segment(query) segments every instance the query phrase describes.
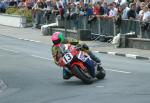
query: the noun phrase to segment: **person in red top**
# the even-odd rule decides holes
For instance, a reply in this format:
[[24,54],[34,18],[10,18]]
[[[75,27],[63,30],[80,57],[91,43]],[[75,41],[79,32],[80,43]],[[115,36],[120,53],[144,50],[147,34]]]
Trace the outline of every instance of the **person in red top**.
[[100,8],[99,4],[94,4],[93,11],[94,16],[95,15],[99,15],[100,13]]

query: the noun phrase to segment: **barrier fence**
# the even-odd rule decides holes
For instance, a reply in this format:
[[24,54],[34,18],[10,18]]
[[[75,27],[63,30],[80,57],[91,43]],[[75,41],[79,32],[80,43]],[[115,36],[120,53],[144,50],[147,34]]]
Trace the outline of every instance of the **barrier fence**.
[[[94,35],[98,35],[113,36],[117,35],[118,33],[125,34],[131,32],[136,32],[134,33],[138,36],[137,37],[141,38],[145,38],[150,39],[150,23],[144,23],[137,20],[121,20],[118,25],[118,23],[112,19],[102,18],[98,18],[94,20],[89,23],[88,21],[88,17],[86,16],[81,16],[77,15],[73,18],[67,18],[66,22],[67,26],[66,28],[69,29],[77,30],[80,29],[87,29],[92,31],[90,32]],[[56,15],[52,15],[51,13],[50,20],[48,23],[53,23],[56,17]],[[63,21],[65,24],[65,20],[63,19],[60,20]],[[64,27],[64,24],[63,25]]]

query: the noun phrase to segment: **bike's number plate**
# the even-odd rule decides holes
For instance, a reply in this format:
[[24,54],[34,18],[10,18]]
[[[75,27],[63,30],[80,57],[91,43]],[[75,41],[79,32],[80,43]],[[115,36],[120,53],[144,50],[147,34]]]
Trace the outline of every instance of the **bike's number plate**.
[[71,53],[67,53],[63,56],[63,60],[65,64],[67,64],[71,62],[73,58],[73,55]]

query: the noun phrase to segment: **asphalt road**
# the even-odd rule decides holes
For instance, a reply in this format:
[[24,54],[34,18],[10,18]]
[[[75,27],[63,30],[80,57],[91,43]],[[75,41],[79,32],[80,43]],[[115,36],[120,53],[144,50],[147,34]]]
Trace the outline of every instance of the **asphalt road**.
[[[16,39],[3,36],[0,36],[0,79],[3,83],[6,87],[0,90],[0,103],[149,103],[150,101],[150,61],[144,61],[127,58],[118,56],[107,55],[103,54],[95,53],[97,56],[101,58],[103,66],[106,70],[107,75],[105,79],[97,81],[90,85],[85,85],[79,80],[75,78],[71,78],[70,80],[66,81],[62,79],[62,70],[53,63],[50,48],[51,46],[47,44],[38,43],[21,40]],[[2,86],[2,82],[0,82],[1,87]]]

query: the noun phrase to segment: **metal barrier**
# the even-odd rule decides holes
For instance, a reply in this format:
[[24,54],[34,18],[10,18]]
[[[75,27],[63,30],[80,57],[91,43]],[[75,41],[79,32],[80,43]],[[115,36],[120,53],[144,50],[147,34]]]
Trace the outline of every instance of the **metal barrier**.
[[[93,21],[89,24],[85,24],[87,25],[86,28],[86,29],[90,29],[93,35],[97,35],[114,36],[118,34],[118,33],[125,34],[131,32],[136,32],[134,33],[138,36],[137,37],[141,38],[145,38],[150,39],[150,23],[144,23],[137,20],[122,20],[119,26],[118,27],[113,19],[101,18],[97,18],[97,20],[95,21]],[[118,31],[119,28],[119,33]],[[80,23],[82,23],[81,21]]]
[[138,36],[137,37],[141,38],[145,38],[150,39],[150,23],[144,23],[137,20],[122,20],[121,27],[121,34],[123,34],[131,32],[136,32],[134,33]]
[[[112,19],[102,18],[98,18],[95,20],[89,23],[88,22],[88,17],[86,16],[74,15],[77,17],[71,18],[67,18],[66,25],[67,23],[67,29],[77,30],[80,29],[87,29],[92,31],[90,32],[94,35],[99,35],[112,36],[112,37],[118,34],[118,33],[125,34],[131,32],[136,32],[134,33],[138,36],[136,37],[143,38],[150,38],[150,23],[146,23],[146,27],[142,22],[135,20],[121,20],[121,23],[118,25],[116,25],[115,21]],[[49,23],[54,23],[55,21],[56,16],[55,14],[51,14],[50,16],[50,20]]]

